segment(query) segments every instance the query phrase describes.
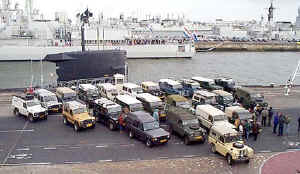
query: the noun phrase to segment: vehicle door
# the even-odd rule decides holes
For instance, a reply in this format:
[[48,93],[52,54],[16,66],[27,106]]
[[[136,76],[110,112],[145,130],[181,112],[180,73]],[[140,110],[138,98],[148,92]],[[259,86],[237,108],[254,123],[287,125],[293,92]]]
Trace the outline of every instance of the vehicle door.
[[183,121],[179,119],[177,122],[177,127],[176,125],[177,129],[176,131],[180,136],[184,136],[184,130],[183,125]]
[[134,120],[132,126],[134,130],[133,130],[135,135],[137,138],[142,140],[143,138],[142,139],[143,135],[143,125],[139,122],[136,120]]
[[19,110],[22,115],[28,116],[27,106],[26,102],[23,102],[22,106],[21,106],[20,110]]
[[68,121],[72,123],[73,125],[75,122],[75,115],[71,109],[67,114],[68,114]]
[[226,154],[225,140],[223,136],[218,136],[216,143],[216,149],[221,155],[225,156]]

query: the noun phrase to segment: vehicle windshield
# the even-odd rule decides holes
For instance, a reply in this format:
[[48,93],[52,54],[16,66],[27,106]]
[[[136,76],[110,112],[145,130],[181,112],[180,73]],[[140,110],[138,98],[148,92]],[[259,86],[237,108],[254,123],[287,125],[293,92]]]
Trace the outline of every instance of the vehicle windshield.
[[223,97],[224,99],[224,103],[229,104],[229,103],[233,103],[233,96],[225,96]]
[[159,108],[164,104],[161,102],[154,102],[150,103],[151,108]]
[[189,101],[182,101],[180,102],[176,102],[176,106],[184,106],[191,105],[187,102]]
[[121,106],[117,106],[119,107],[112,107],[108,108],[108,112],[111,113],[120,113],[122,110]]
[[51,102],[52,101],[57,102],[57,97],[55,96],[45,96],[44,98],[44,102]]
[[241,121],[242,120],[247,120],[251,118],[252,118],[252,116],[250,112],[246,111],[244,112],[242,112],[238,113],[238,115]]
[[92,96],[97,96],[98,94],[98,90],[94,89],[91,89],[87,91],[87,95]]
[[200,88],[200,84],[192,84],[192,88],[195,89],[199,89]]
[[133,88],[132,91],[138,94],[144,93],[143,92],[142,88]]
[[79,108],[73,109],[73,114],[77,114],[86,113],[87,111],[86,107],[83,107]]
[[233,135],[229,136],[225,136],[225,143],[229,143],[233,142],[242,141],[242,137],[239,135]]
[[148,89],[151,91],[159,90],[159,86],[148,86]]
[[173,89],[181,90],[182,89],[182,85],[178,84],[179,85],[173,85]]
[[27,105],[27,107],[31,107],[35,106],[40,105],[40,103],[36,101],[31,101],[26,103]]
[[216,104],[216,100],[215,97],[208,97],[205,99],[205,103],[208,104]]
[[130,108],[131,112],[140,111],[144,110],[143,109],[143,105],[141,103],[138,103],[130,105]]
[[65,93],[63,96],[64,101],[65,100],[69,100],[76,99],[76,93]]
[[116,96],[118,95],[118,93],[117,89],[113,89],[109,90],[106,92],[111,93],[111,95]]
[[159,123],[156,121],[152,121],[154,122],[147,122],[143,123],[143,125],[144,131],[152,130],[160,128],[159,127]]
[[252,94],[251,97],[252,99],[258,102],[263,102],[264,98],[261,94]]
[[207,83],[211,86],[215,86],[215,82],[214,81],[210,81]]
[[214,121],[222,121],[226,119],[226,116],[224,115],[217,115],[215,116],[214,117]]
[[183,120],[183,126],[192,125],[198,124],[196,125],[200,124],[199,123],[198,119],[192,119],[190,120]]

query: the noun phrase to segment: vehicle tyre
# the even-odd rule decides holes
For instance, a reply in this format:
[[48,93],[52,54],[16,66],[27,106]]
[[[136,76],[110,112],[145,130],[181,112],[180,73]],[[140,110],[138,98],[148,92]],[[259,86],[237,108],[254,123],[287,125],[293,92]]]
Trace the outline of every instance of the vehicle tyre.
[[147,139],[146,144],[147,147],[152,147],[153,145],[153,144],[150,139]]
[[74,129],[77,133],[79,131],[79,127],[78,123],[75,123],[74,125]]
[[96,126],[96,124],[93,124],[91,127],[91,129],[94,129]]
[[203,145],[205,143],[206,139],[204,136],[201,142]]
[[228,165],[232,165],[233,163],[232,156],[228,154],[227,157],[226,155]]
[[63,111],[61,107],[58,111],[60,113],[64,112]]
[[245,161],[247,164],[251,161],[249,159]]
[[68,121],[66,117],[63,117],[63,123],[66,125],[68,125]]
[[114,123],[111,121],[109,121],[109,128],[111,131],[115,130],[115,126],[116,127]]
[[189,140],[188,136],[184,136],[184,143],[185,145],[189,145],[190,144],[190,140]]
[[47,120],[48,118],[47,114],[45,117],[44,115],[44,120]]
[[131,129],[129,132],[129,138],[132,138],[130,139],[134,138],[134,134]]
[[33,123],[34,121],[33,116],[30,114],[28,117],[30,122]]
[[170,135],[174,133],[172,126],[171,127],[170,125],[169,130]]
[[216,146],[213,144],[211,144],[211,151],[214,153],[218,152],[216,150]]
[[14,113],[15,116],[20,116],[18,109],[14,109],[13,113]]

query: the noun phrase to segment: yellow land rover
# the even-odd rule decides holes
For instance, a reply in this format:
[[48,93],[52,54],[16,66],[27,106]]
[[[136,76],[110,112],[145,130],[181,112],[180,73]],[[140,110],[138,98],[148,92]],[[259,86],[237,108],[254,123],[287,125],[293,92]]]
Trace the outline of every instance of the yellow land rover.
[[223,156],[225,156],[229,165],[232,165],[234,161],[244,161],[248,163],[249,163],[250,159],[252,159],[254,155],[254,150],[250,147],[244,144],[240,134],[235,130],[228,126],[220,125],[217,124],[212,126],[208,137],[208,142],[211,146],[211,150],[213,153],[217,153],[217,152]]
[[96,120],[95,122],[95,117],[90,116],[88,112],[87,111],[86,105],[79,103],[81,102],[75,101],[72,101],[64,103],[63,110],[63,122],[65,125],[72,124],[74,127],[74,129],[76,132],[83,128],[95,128]]

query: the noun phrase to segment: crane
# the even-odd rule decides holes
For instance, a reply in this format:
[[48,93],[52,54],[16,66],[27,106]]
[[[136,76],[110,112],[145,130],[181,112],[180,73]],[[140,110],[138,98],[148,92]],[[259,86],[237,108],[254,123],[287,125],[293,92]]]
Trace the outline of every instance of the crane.
[[285,87],[285,95],[288,96],[291,89],[293,87],[293,83],[294,83],[296,77],[299,76],[300,76],[300,61],[299,59],[296,69],[287,81]]

